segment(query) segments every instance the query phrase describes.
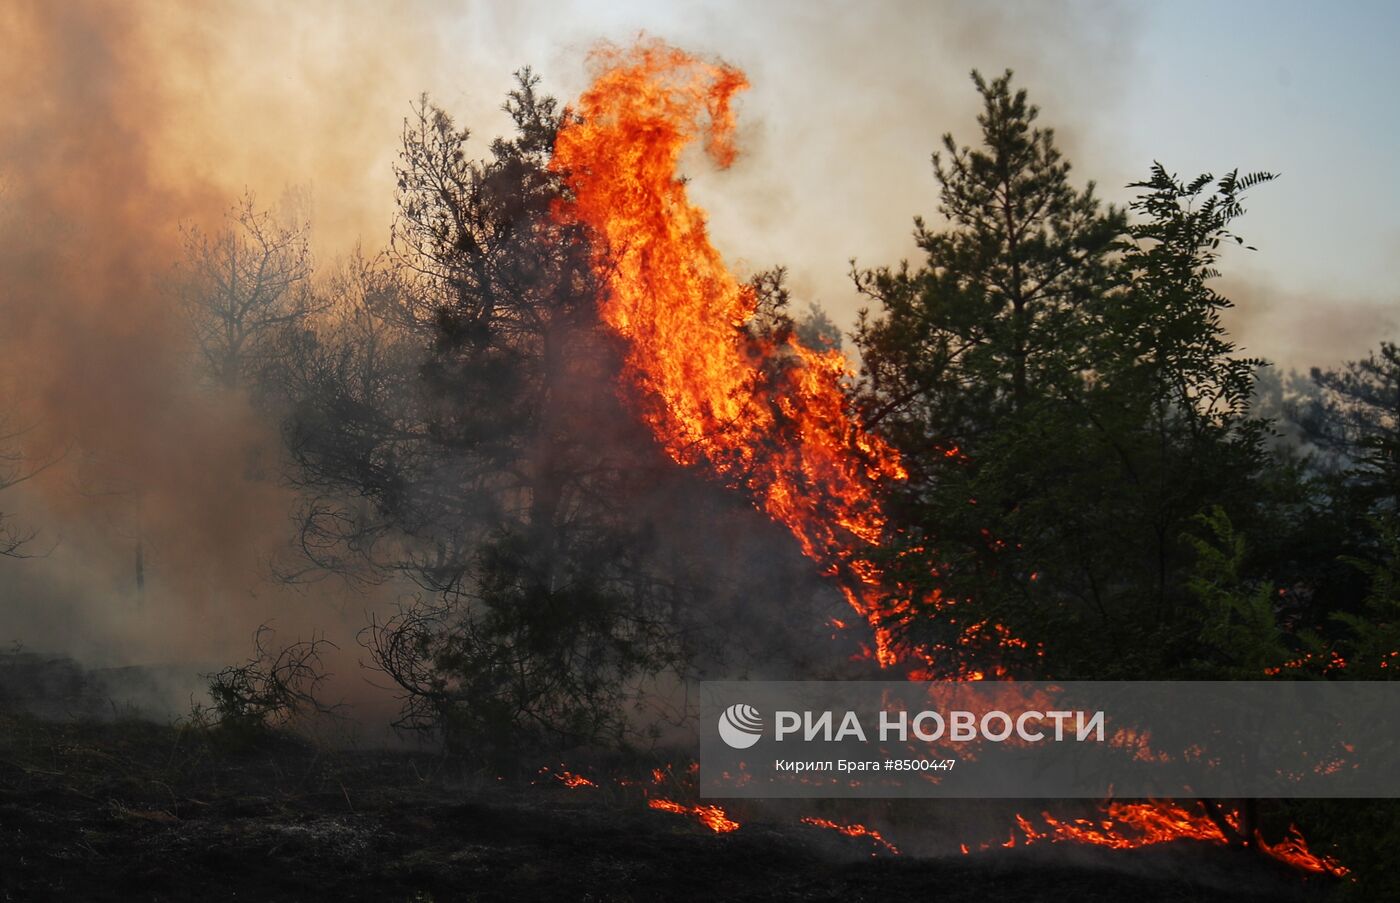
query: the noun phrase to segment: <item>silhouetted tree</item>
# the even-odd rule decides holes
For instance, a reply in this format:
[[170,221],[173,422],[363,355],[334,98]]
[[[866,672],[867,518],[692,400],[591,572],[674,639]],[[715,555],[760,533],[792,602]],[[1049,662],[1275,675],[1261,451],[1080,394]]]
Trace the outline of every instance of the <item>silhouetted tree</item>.
[[[935,647],[966,652],[968,666],[1000,655],[1006,665],[1064,677],[1157,676],[1187,660],[1200,628],[1186,580],[1195,552],[1184,539],[1195,516],[1217,504],[1246,525],[1255,507],[1264,428],[1248,411],[1255,361],[1237,357],[1219,319],[1229,302],[1210,287],[1220,248],[1236,241],[1229,229],[1247,189],[1271,175],[1209,177],[1182,184],[1159,166],[1137,188],[1136,223],[1068,184],[1068,168],[1022,92],[1012,92],[1008,75],[989,83],[973,75],[983,101],[981,148],[957,150],[950,135],[935,162],[946,229],[917,225],[924,266],[856,271],[857,286],[880,305],[877,313],[864,313],[855,337],[863,358],[862,402],[869,423],[902,450],[912,477],[891,500],[901,532],[887,563],[895,580],[919,593],[938,589],[957,606],[911,624],[916,639]],[[1031,642],[1025,646],[1001,644],[1004,629]]]
[[1320,399],[1296,411],[1311,440],[1342,455],[1351,481],[1376,513],[1393,512],[1400,497],[1400,345],[1383,341],[1376,352],[1333,371],[1314,367],[1310,375],[1322,394]]
[[310,290],[311,264],[308,223],[284,223],[270,210],[259,210],[249,194],[228,215],[225,227],[211,235],[194,226],[184,230],[185,255],[176,270],[176,291],[189,320],[207,377],[224,388],[242,387],[266,363],[280,331],[294,326],[314,312],[321,303]]
[[287,378],[293,407],[286,434],[307,499],[302,518],[303,549],[313,564],[367,581],[404,575],[422,589],[395,617],[374,624],[363,638],[375,661],[405,694],[403,726],[441,731],[454,748],[476,754],[503,754],[524,745],[620,741],[628,736],[627,706],[647,679],[679,663],[683,643],[677,626],[691,592],[683,562],[658,563],[654,523],[668,502],[663,474],[671,470],[615,391],[619,349],[598,324],[588,237],[551,215],[565,183],[548,165],[561,112],[526,69],[504,107],[516,124],[515,137],[493,141],[488,158],[473,161],[465,150],[469,135],[424,100],[405,127],[398,174],[399,212],[389,254],[359,269],[342,290],[355,297],[333,326],[304,334]]
[[[61,454],[46,461],[36,462],[26,455],[20,443],[24,430],[14,430],[0,434],[0,492],[28,481],[57,462]],[[0,510],[0,556],[15,558],[29,557],[33,550],[32,542],[38,537],[38,530],[17,524],[9,511]],[[0,430],[7,424],[0,419]]]

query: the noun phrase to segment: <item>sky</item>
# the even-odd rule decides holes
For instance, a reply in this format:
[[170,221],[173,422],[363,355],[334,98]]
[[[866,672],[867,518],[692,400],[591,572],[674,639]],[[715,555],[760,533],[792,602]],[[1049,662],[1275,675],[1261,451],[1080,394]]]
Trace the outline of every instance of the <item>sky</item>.
[[1223,3],[1173,2],[1147,6],[1137,26],[1134,73],[1122,109],[1123,135],[1112,151],[1115,173],[1155,157],[1182,172],[1219,171],[1232,166],[1278,172],[1281,179],[1256,191],[1240,230],[1260,250],[1229,261],[1246,321],[1244,336],[1270,355],[1303,365],[1359,354],[1379,340],[1400,338],[1400,180],[1393,169],[1400,152],[1400,103],[1393,92],[1400,81],[1400,3]]
[[[1155,159],[1181,175],[1267,168],[1282,178],[1254,192],[1239,231],[1260,250],[1227,258],[1224,286],[1240,307],[1228,320],[1246,351],[1301,368],[1361,355],[1380,338],[1399,338],[1400,182],[1390,171],[1400,145],[1400,121],[1390,87],[1400,83],[1400,4],[1241,2],[765,2],[654,3],[635,0],[577,0],[571,3],[404,4],[393,28],[377,28],[412,50],[404,60],[392,49],[372,68],[380,82],[354,135],[381,150],[361,167],[374,201],[351,214],[335,185],[318,184],[316,197],[335,227],[353,222],[373,244],[375,224],[387,216],[392,128],[411,96],[424,89],[484,137],[505,125],[495,108],[513,69],[531,62],[550,91],[568,99],[587,82],[586,52],[601,38],[624,43],[643,31],[739,65],[753,83],[740,105],[742,159],[730,172],[716,173],[697,157],[692,172],[696,197],[709,209],[715,241],[740,271],[786,263],[799,296],[820,301],[842,323],[851,323],[861,302],[849,284],[849,260],[872,267],[915,253],[910,238],[912,216],[936,217],[937,196],[928,157],[946,131],[963,143],[974,140],[976,100],[967,72],[1014,69],[1074,165],[1077,178],[1096,181],[1104,197],[1123,203]],[[371,7],[351,5],[296,24],[298,56],[270,68],[280,77],[262,88],[311,105],[376,29]],[[254,38],[266,23],[255,16],[231,32],[230,47],[266,48]],[[301,153],[313,166],[317,137]]]
[[[729,173],[717,174],[695,161],[695,193],[710,211],[715,241],[739,270],[787,263],[799,293],[818,300],[846,324],[861,304],[847,277],[851,257],[863,266],[890,263],[915,252],[908,235],[914,214],[936,218],[937,197],[928,157],[945,131],[964,143],[974,139],[975,98],[966,73],[1011,68],[1057,133],[1081,180],[1095,179],[1104,198],[1123,203],[1155,159],[1183,176],[1239,169],[1274,171],[1281,179],[1254,192],[1238,230],[1259,250],[1228,257],[1222,286],[1239,307],[1228,320],[1245,351],[1304,369],[1358,356],[1383,338],[1400,338],[1400,180],[1391,173],[1400,145],[1400,110],[1390,90],[1400,82],[1400,4],[1293,2],[1088,2],[654,3],[603,0],[550,6],[484,3],[456,10],[444,35],[461,34],[478,70],[490,59],[503,71],[530,59],[563,97],[580,87],[586,50],[598,37],[624,42],[641,30],[724,58],[747,71],[753,86],[740,105],[748,155]],[[462,81],[443,98],[480,101],[477,87]]]
[[1239,231],[1260,250],[1227,259],[1224,286],[1240,307],[1228,321],[1247,351],[1299,367],[1336,363],[1400,332],[1395,289],[1400,243],[1400,182],[1389,170],[1400,144],[1400,121],[1389,89],[1400,81],[1400,3],[960,2],[949,0],[643,2],[616,0],[276,4],[253,1],[141,5],[144,38],[161,64],[170,127],[160,145],[166,172],[202,178],[228,195],[249,187],[268,200],[291,186],[311,186],[321,256],[382,244],[392,212],[394,147],[410,102],[424,91],[478,135],[477,151],[508,124],[498,108],[516,67],[533,64],[547,90],[567,101],[588,83],[587,53],[600,40],[627,42],[644,32],[744,68],[753,86],[740,101],[741,160],[720,174],[697,157],[690,170],[696,198],[709,210],[714,241],[741,272],[785,263],[800,297],[821,302],[841,323],[851,323],[861,302],[848,279],[849,265],[888,265],[913,252],[910,224],[917,213],[936,219],[937,197],[929,157],[946,131],[965,144],[975,138],[976,98],[967,73],[1012,68],[1074,165],[1076,179],[1097,181],[1102,196],[1122,203],[1155,159],[1181,175],[1267,168],[1282,177],[1254,193]]

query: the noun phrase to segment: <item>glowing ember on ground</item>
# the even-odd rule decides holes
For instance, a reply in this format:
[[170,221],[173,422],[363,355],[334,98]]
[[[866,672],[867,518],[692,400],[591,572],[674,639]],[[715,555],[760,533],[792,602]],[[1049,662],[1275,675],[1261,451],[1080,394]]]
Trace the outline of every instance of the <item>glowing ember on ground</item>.
[[833,830],[850,837],[866,837],[870,839],[893,855],[899,855],[899,850],[895,845],[887,840],[877,831],[860,824],[850,824],[844,825],[824,819],[812,817],[803,817],[800,822],[813,826]]
[[739,829],[740,824],[729,818],[721,807],[714,805],[701,805],[687,806],[667,799],[651,799],[648,804],[650,808],[694,817],[702,824],[716,833],[728,833]]
[[[1044,829],[1037,828],[1025,816],[1016,816],[1017,826],[1005,841],[979,844],[979,851],[997,846],[1011,848],[1043,842],[1073,842],[1119,849],[1132,849],[1181,840],[1193,840],[1224,845],[1230,842],[1218,824],[1198,805],[1191,808],[1167,800],[1131,803],[1112,803],[1107,806],[1104,818],[1061,820],[1043,811],[1040,816]],[[1256,836],[1253,843],[1265,854],[1304,871],[1341,877],[1349,870],[1334,859],[1311,852],[1295,825],[1284,840],[1272,846]],[[1240,822],[1237,811],[1225,815],[1227,823],[1237,831]],[[971,852],[965,843],[960,848],[965,855]]]
[[[1062,821],[1042,812],[1041,817],[1048,827],[1048,839],[1055,841],[1068,840],[1123,849],[1141,847],[1175,840],[1190,839],[1224,844],[1229,842],[1218,825],[1203,812],[1193,812],[1175,803],[1163,801],[1143,803],[1111,803],[1107,808],[1107,818],[1097,821],[1082,819]],[[1020,822],[1024,830],[1029,830],[1027,821],[1022,818]]]
[[554,771],[548,766],[542,766],[537,773],[571,789],[586,788],[594,788],[598,786],[596,782],[574,772],[565,769],[561,763],[559,771]]
[[1305,840],[1296,826],[1290,826],[1288,836],[1272,846],[1258,839],[1259,846],[1262,851],[1274,858],[1306,871],[1342,877],[1348,874],[1350,870],[1332,857],[1318,855],[1310,851]]

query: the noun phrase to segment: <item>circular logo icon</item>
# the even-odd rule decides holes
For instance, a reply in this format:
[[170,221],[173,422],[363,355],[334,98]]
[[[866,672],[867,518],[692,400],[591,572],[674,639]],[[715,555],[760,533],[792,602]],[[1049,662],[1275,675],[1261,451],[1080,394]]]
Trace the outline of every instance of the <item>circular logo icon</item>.
[[743,749],[751,747],[761,739],[763,728],[762,716],[755,708],[746,704],[735,704],[727,708],[721,715],[718,721],[719,735],[730,748]]

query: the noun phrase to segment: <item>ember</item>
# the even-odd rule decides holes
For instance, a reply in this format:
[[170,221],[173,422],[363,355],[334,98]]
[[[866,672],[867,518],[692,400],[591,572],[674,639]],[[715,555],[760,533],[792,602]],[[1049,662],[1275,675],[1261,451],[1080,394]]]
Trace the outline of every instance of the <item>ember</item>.
[[[893,855],[899,855],[899,850],[895,845],[884,838],[879,831],[872,829],[860,824],[850,824],[844,825],[824,819],[812,817],[803,817],[800,822],[808,825],[833,830],[850,837],[866,837]],[[878,854],[873,852],[872,856]]]
[[666,799],[651,799],[648,804],[650,808],[662,811],[691,816],[715,833],[728,833],[739,829],[741,824],[729,818],[723,809],[716,805],[698,805],[688,806]]
[[580,775],[567,771],[563,771],[554,775],[555,779],[568,788],[575,789],[585,787],[597,787],[598,785],[593,781]]
[[[978,850],[986,850],[996,845],[1006,848],[1031,845],[1038,842],[1074,842],[1119,849],[1132,849],[1181,840],[1193,840],[1224,845],[1230,842],[1220,827],[1200,806],[1188,807],[1169,801],[1107,804],[1104,818],[1097,820],[1083,819],[1061,820],[1044,811],[1040,816],[1044,829],[1038,829],[1025,816],[1016,816],[1017,827],[1004,842],[979,844]],[[1256,835],[1252,842],[1265,854],[1300,870],[1339,877],[1347,875],[1349,870],[1333,858],[1312,853],[1295,825],[1284,840],[1271,845]],[[1240,823],[1238,811],[1226,814],[1226,822],[1237,831]],[[964,843],[960,848],[965,855],[971,852]]]

